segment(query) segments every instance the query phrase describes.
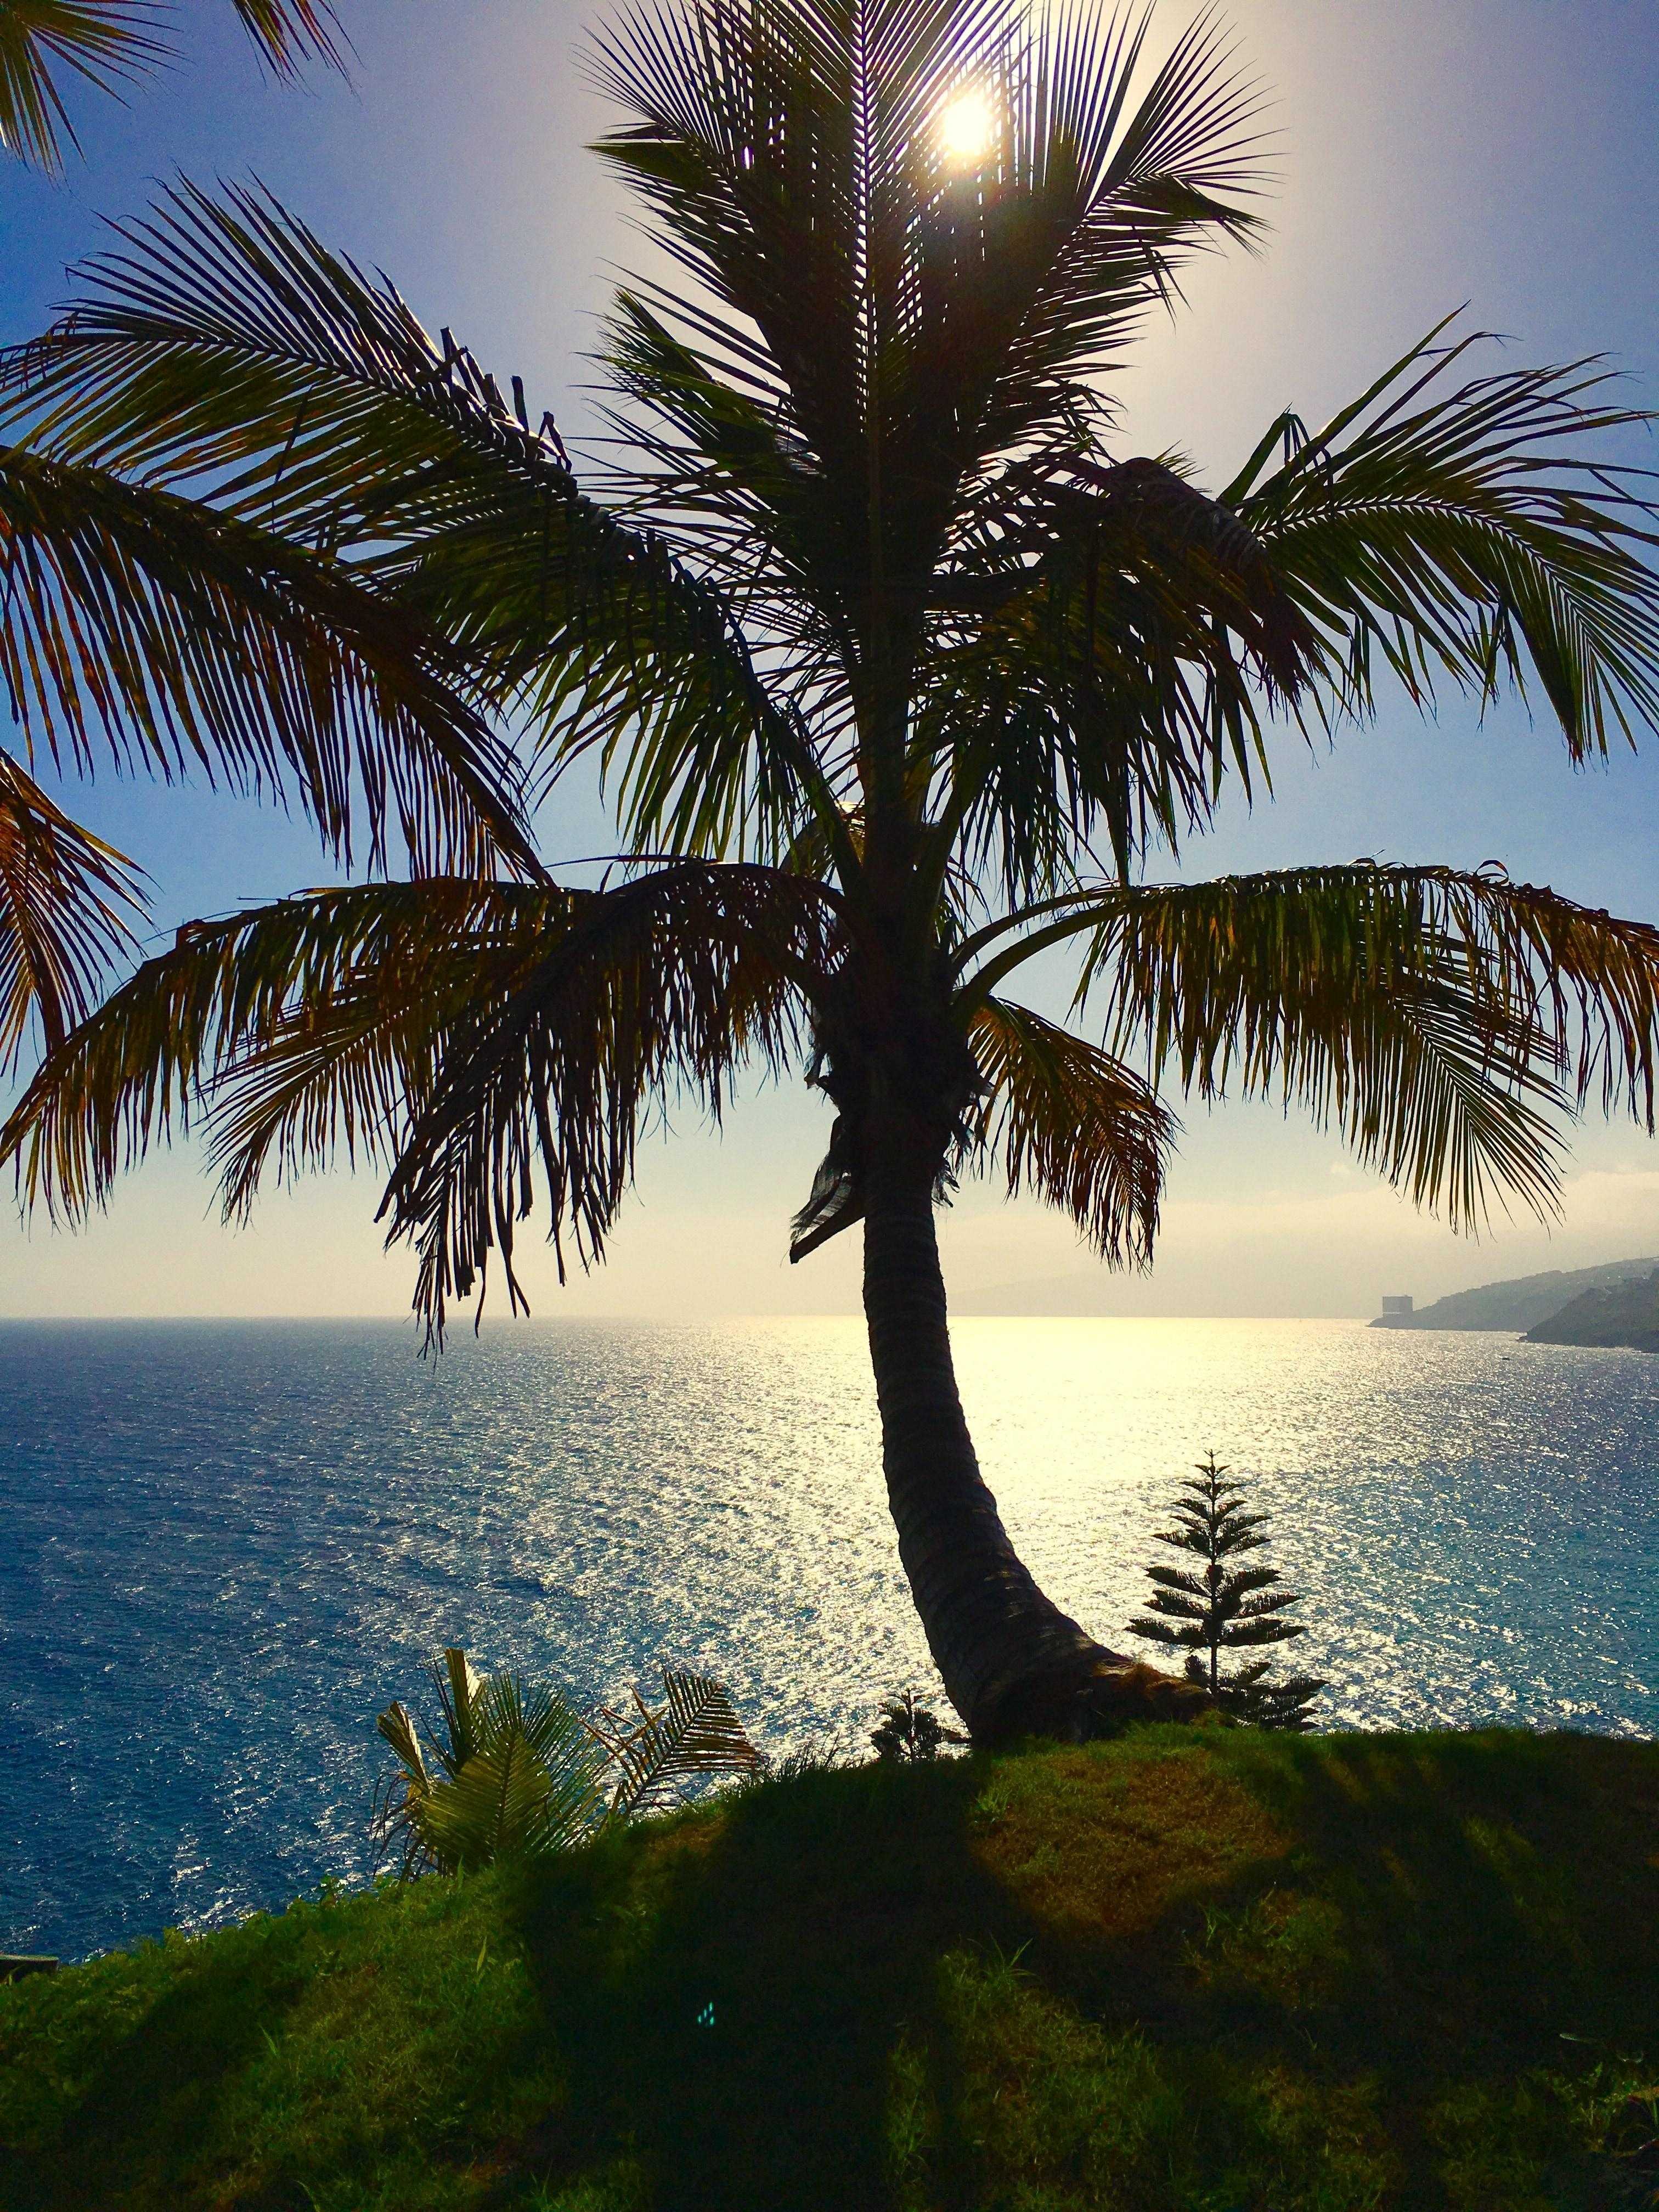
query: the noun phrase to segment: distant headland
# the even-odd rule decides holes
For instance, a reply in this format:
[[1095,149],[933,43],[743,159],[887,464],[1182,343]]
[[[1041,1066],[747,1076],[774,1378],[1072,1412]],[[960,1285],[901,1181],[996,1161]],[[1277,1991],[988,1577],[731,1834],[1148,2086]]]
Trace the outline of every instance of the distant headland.
[[1375,1328],[1468,1331],[1513,1331],[1534,1342],[1628,1347],[1659,1352],[1659,1256],[1633,1258],[1576,1271],[1555,1270],[1454,1293],[1419,1310],[1408,1297],[1385,1297],[1382,1314],[1370,1324]]

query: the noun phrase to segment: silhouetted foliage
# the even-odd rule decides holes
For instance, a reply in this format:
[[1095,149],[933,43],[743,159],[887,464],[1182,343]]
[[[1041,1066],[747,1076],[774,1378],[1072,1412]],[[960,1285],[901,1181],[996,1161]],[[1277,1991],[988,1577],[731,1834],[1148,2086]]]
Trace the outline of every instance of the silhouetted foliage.
[[964,1735],[944,1725],[930,1708],[921,1702],[913,1690],[907,1689],[881,1700],[881,1722],[870,1739],[880,1759],[890,1761],[921,1761],[937,1758],[944,1743],[960,1744],[968,1741]]
[[1244,1492],[1227,1480],[1231,1469],[1217,1464],[1210,1452],[1173,1510],[1177,1526],[1158,1533],[1156,1541],[1196,1556],[1203,1563],[1199,1571],[1154,1564],[1146,1570],[1156,1588],[1148,1602],[1152,1612],[1130,1622],[1131,1632],[1151,1641],[1186,1650],[1188,1679],[1205,1683],[1222,1710],[1254,1725],[1304,1730],[1310,1725],[1309,1706],[1325,1684],[1303,1676],[1270,1682],[1271,1660],[1257,1660],[1227,1675],[1221,1669],[1222,1652],[1285,1641],[1306,1633],[1305,1625],[1283,1619],[1285,1609],[1299,1601],[1297,1594],[1283,1589],[1278,1571],[1266,1565],[1230,1565],[1229,1561],[1266,1545],[1267,1515],[1244,1510]]

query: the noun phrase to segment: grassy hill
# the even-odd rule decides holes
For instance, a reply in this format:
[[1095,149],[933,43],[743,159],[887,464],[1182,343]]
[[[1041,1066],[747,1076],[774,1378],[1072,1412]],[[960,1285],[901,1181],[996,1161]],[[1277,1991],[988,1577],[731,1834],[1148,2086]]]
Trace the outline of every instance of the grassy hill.
[[0,1991],[0,2196],[5,2207],[285,2212],[522,2206],[553,2212],[1005,2208],[1006,2212],[1381,2212],[1381,2208],[1607,2212],[1659,2199],[1659,1746],[1560,1735],[1263,1737],[1239,1730],[1156,1729],[1106,1745],[915,1767],[806,1771],[767,1782],[718,1807],[647,1825],[548,1870],[324,1898],[214,1936],[153,1945]]

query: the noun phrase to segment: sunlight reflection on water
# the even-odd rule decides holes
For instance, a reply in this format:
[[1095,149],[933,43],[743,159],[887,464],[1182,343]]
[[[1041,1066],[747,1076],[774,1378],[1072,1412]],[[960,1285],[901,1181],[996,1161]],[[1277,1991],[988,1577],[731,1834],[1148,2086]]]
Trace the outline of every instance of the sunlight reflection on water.
[[[416,1362],[408,1333],[384,1324],[3,1326],[0,1357],[9,1435],[0,1453],[7,1543],[0,1560],[0,1947],[80,1951],[280,1901],[327,1875],[361,1875],[379,1707],[420,1688],[424,1656],[446,1641],[594,1695],[620,1689],[661,1657],[721,1673],[769,1746],[823,1737],[857,1747],[881,1692],[927,1674],[883,1501],[872,1390],[859,1322],[792,1320],[708,1327],[559,1323],[460,1341],[435,1369]],[[1120,1647],[1172,1484],[1207,1449],[1252,1476],[1311,1632],[1296,1655],[1330,1680],[1329,1721],[1367,1726],[1511,1722],[1650,1734],[1658,1722],[1659,1363],[1643,1355],[1525,1346],[1507,1336],[1376,1333],[1346,1323],[964,1319],[954,1329],[964,1395],[987,1472],[1018,1546],[1050,1593]]]

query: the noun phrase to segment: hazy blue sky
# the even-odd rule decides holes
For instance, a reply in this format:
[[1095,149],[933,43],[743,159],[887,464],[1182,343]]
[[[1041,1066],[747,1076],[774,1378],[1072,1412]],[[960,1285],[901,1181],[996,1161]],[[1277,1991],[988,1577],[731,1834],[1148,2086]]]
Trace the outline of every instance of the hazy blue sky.
[[[1399,0],[1368,8],[1321,0],[1240,0],[1228,10],[1244,56],[1274,92],[1281,174],[1266,253],[1201,266],[1178,322],[1154,326],[1121,383],[1125,451],[1182,447],[1218,482],[1285,404],[1316,420],[1346,400],[1443,312],[1465,301],[1518,362],[1607,350],[1645,402],[1659,401],[1653,240],[1659,226],[1659,24],[1644,0]],[[190,63],[122,106],[89,98],[75,107],[89,157],[61,184],[0,169],[0,334],[26,336],[64,294],[64,264],[97,246],[100,216],[137,210],[157,178],[259,175],[329,240],[388,270],[429,325],[449,323],[498,374],[516,369],[569,433],[582,428],[586,348],[613,267],[634,249],[611,182],[582,147],[605,124],[571,60],[586,10],[557,0],[343,0],[360,58],[351,88],[319,77],[297,93],[264,82],[227,7],[191,0]],[[1581,1132],[1565,1224],[1552,1239],[1521,1223],[1473,1249],[1347,1164],[1338,1144],[1263,1107],[1189,1112],[1157,1268],[1144,1280],[1106,1276],[1055,1216],[973,1187],[946,1220],[946,1268],[963,1310],[1366,1314],[1384,1289],[1428,1295],[1491,1276],[1659,1249],[1659,1158],[1629,1125]],[[1357,856],[1476,864],[1491,858],[1591,903],[1652,919],[1659,746],[1575,776],[1550,728],[1510,708],[1477,725],[1455,700],[1425,728],[1402,702],[1319,756],[1285,742],[1273,804],[1229,809],[1216,835],[1182,856],[1182,873]],[[192,1159],[183,1151],[128,1179],[104,1220],[77,1239],[0,1224],[0,1313],[397,1312],[407,1301],[408,1261],[381,1255],[370,1181],[338,1175],[267,1199],[252,1231],[223,1232]],[[526,1269],[538,1312],[843,1311],[857,1302],[854,1237],[792,1272],[782,1260],[786,1218],[804,1194],[827,1126],[823,1107],[797,1085],[745,1103],[720,1139],[688,1117],[671,1143],[652,1142],[608,1271],[561,1294],[538,1253]],[[120,785],[106,775],[69,802],[152,871],[159,926],[323,879],[325,868],[299,830],[222,798]],[[607,842],[591,794],[570,793],[544,823],[553,857],[592,854]],[[1173,39],[1188,11],[1165,0],[1152,44]]]

